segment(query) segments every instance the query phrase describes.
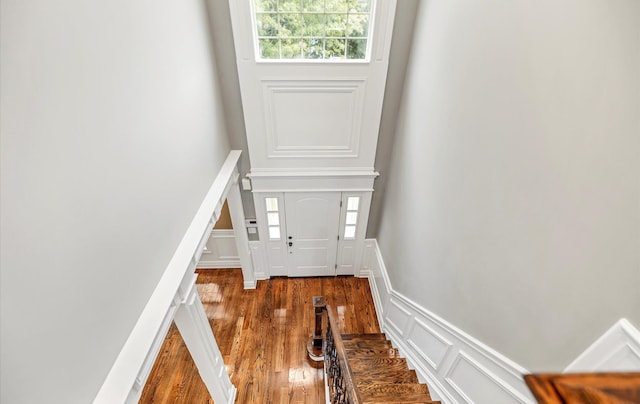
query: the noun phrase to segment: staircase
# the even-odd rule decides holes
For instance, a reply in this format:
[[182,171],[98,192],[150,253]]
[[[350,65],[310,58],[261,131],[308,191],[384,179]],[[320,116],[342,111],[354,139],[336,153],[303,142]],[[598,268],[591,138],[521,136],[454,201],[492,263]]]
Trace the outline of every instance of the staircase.
[[408,368],[406,359],[400,357],[399,352],[383,334],[342,334],[341,337],[347,358],[347,364],[351,372],[355,388],[359,391],[362,404],[380,404],[407,403],[418,404],[439,403],[439,401],[432,401],[427,386],[419,383],[416,372]]
[[[307,348],[310,358],[314,360],[323,360],[326,374],[328,401],[333,404],[440,404],[440,401],[432,401],[427,386],[419,382],[415,371],[408,368],[406,359],[400,357],[399,352],[382,333],[353,334],[343,334],[339,332],[337,316],[333,309],[325,304],[323,296],[317,296],[313,298],[316,317],[316,324],[314,333],[307,344]],[[327,313],[326,330],[322,334],[323,313]]]

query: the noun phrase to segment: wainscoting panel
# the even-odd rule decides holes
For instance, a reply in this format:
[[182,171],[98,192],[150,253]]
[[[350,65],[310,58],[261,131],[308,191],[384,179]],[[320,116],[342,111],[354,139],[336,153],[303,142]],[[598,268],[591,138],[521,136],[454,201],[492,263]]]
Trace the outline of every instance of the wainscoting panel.
[[429,311],[392,289],[384,262],[376,241],[366,239],[360,276],[369,278],[371,289],[382,330],[407,359],[411,367],[415,369],[421,382],[428,384],[433,397],[447,403],[524,403],[531,404],[536,403],[521,377],[526,370]]
[[[427,383],[434,398],[446,403],[506,403],[536,403],[523,379],[523,375],[529,372],[524,368],[393,289],[379,248],[375,239],[367,239],[365,243],[359,276],[368,278],[381,329],[407,359],[411,367],[415,369],[421,382]],[[640,371],[640,332],[627,320],[621,319],[570,365],[566,368],[565,372],[620,371]]]
[[214,229],[206,243],[206,247],[203,251],[197,266],[199,268],[240,268],[241,266],[234,233],[233,230]]
[[268,265],[266,258],[264,254],[263,244],[258,240],[249,241],[249,246],[254,269],[255,278],[258,280],[263,280],[269,278],[267,271]]
[[406,309],[398,302],[392,298],[391,298],[387,307],[387,313],[385,316],[385,322],[387,326],[393,327],[396,332],[400,335],[404,336],[406,329],[412,317],[412,313]]
[[437,372],[446,356],[454,345],[441,335],[435,331],[428,325],[419,319],[415,319],[414,323],[407,333],[407,344],[431,367],[434,372]]

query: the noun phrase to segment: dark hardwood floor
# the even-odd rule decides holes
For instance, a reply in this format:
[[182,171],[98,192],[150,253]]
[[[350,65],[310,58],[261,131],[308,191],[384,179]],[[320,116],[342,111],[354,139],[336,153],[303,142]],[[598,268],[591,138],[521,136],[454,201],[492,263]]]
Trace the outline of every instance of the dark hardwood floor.
[[[306,342],[312,331],[314,318],[312,296],[324,295],[327,303],[335,308],[338,314],[340,331],[346,333],[375,333],[380,332],[367,279],[349,277],[297,278],[278,278],[258,282],[257,290],[244,290],[241,271],[237,269],[220,269],[216,270],[198,270],[198,290],[233,384],[238,388],[236,403],[324,403],[324,389],[321,365],[307,360]],[[204,385],[177,329],[172,325],[144,389],[140,403],[212,403]]]

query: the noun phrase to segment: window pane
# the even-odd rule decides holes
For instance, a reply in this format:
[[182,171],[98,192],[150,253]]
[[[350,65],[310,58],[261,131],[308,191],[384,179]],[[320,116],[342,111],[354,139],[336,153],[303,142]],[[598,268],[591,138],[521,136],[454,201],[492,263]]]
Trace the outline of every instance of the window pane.
[[324,12],[325,0],[303,0],[303,10],[309,12]]
[[342,38],[346,36],[347,20],[347,16],[340,14],[329,14],[327,18],[326,37],[338,37]]
[[305,39],[305,45],[304,52],[305,58],[312,59],[322,59],[324,54],[324,41],[320,38],[315,38],[311,39]]
[[348,20],[347,31],[348,37],[367,37],[368,33],[369,19],[369,14],[350,14]]
[[345,44],[345,39],[335,39],[331,38],[326,40],[325,58],[345,58],[345,53],[346,49]]
[[277,212],[278,210],[278,199],[276,198],[265,198],[267,212],[268,211],[274,212],[273,211]]
[[301,11],[301,7],[302,1],[300,0],[279,0],[279,10],[277,11],[284,12],[299,12]]
[[260,57],[264,59],[280,59],[279,43],[279,39],[259,39],[260,53]]
[[267,216],[268,220],[268,225],[271,226],[278,226],[279,224],[279,213],[277,212],[268,212]]
[[304,25],[303,32],[303,36],[324,36],[325,34],[326,14],[304,14],[303,17]]
[[371,0],[350,0],[349,4],[350,10],[358,12],[370,12]]
[[347,200],[347,210],[352,211],[356,211],[358,210],[359,202],[360,197],[348,197]]
[[326,11],[329,12],[341,12],[346,13],[347,11],[347,6],[348,0],[326,0]]
[[276,226],[274,227],[269,227],[269,238],[272,240],[276,240],[280,239],[280,228]]
[[347,59],[364,59],[366,54],[366,39],[354,39],[356,40],[349,39],[347,42]]
[[303,52],[305,43],[303,39],[299,38],[295,39],[283,39],[281,42],[282,58],[289,59],[298,59],[304,57]]
[[356,226],[354,226],[348,225],[350,226],[345,226],[344,238],[347,239],[353,239],[355,238]]
[[346,224],[349,225],[354,225],[356,224],[358,212],[347,212],[346,217]]
[[279,18],[280,28],[280,32],[281,37],[297,37],[303,35],[303,22],[301,14],[280,14],[280,20]]
[[277,5],[278,1],[276,0],[255,0],[255,7],[256,11],[277,11]]
[[278,29],[277,14],[271,14],[257,13],[256,16],[257,31],[259,37],[268,36],[278,36]]

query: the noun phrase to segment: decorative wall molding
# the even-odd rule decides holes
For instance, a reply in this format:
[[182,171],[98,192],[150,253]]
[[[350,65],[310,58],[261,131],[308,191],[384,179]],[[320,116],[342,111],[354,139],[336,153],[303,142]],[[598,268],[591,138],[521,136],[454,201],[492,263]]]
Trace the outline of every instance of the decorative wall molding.
[[439,399],[446,403],[536,403],[521,377],[528,371],[433,313],[392,289],[384,262],[376,240],[367,239],[365,245],[360,276],[368,277],[381,328],[406,358],[411,366],[415,369],[421,381],[428,384],[434,398]]
[[627,319],[620,319],[604,334],[588,348],[565,369],[565,372],[615,372],[619,371],[636,372],[640,372],[640,331],[633,326]]
[[273,171],[253,170],[248,175],[251,179],[254,193],[259,192],[267,193],[278,192],[314,192],[318,191],[353,192],[372,192],[374,180],[380,174],[372,170],[368,171],[364,170],[336,170],[304,171],[300,170],[294,171]]
[[[145,382],[150,367],[155,361],[158,351],[159,341],[163,340],[169,324],[184,303],[184,291],[185,279],[191,279],[215,223],[218,219],[225,199],[234,188],[239,193],[237,182],[239,176],[237,166],[241,152],[235,150],[230,152],[193,219],[135,325],[94,400],[94,404],[132,403],[137,402],[136,398]],[[229,396],[233,401],[235,388],[231,385],[226,387],[224,392],[210,391],[213,396]],[[229,377],[225,374],[216,375],[217,381],[204,380],[207,386],[216,386],[220,380]],[[194,349],[191,356],[198,355],[197,345],[187,344],[190,350]]]
[[253,263],[255,278],[258,280],[265,280],[269,278],[268,269],[268,264],[266,258],[264,254],[263,243],[258,240],[249,241],[249,246],[251,254],[251,258]]
[[[332,77],[305,80],[266,79],[261,80],[263,90],[268,158],[358,158],[363,112],[364,94],[366,90],[366,79],[362,78],[356,79],[338,80]],[[317,120],[317,116],[331,116],[331,120]]]
[[198,263],[197,268],[207,269],[224,268],[241,268],[240,258],[237,247],[235,235],[233,229],[213,229]]
[[[380,326],[416,371],[421,381],[428,384],[434,398],[448,403],[535,403],[535,400],[521,377],[529,372],[519,365],[393,289],[379,248],[375,239],[366,239],[359,276],[368,278]],[[629,371],[640,372],[640,332],[627,319],[621,319],[566,368],[564,372]]]

